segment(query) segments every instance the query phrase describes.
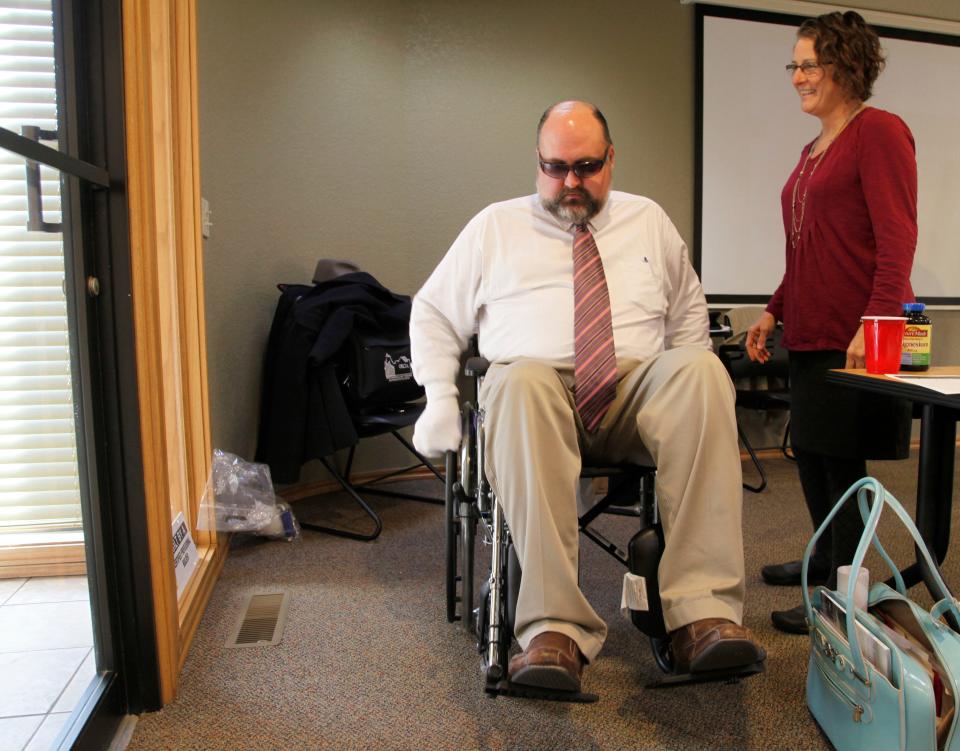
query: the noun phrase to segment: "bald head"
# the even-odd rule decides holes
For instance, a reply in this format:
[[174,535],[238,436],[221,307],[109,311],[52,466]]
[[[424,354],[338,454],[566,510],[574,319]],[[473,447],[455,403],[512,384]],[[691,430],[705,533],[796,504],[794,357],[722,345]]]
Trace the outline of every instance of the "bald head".
[[565,100],[554,104],[544,111],[539,121],[537,129],[537,142],[539,146],[541,133],[546,122],[553,117],[563,118],[566,116],[569,121],[574,118],[581,120],[586,117],[587,123],[591,117],[601,129],[605,143],[608,147],[612,142],[607,121],[601,111],[593,104],[577,100]]

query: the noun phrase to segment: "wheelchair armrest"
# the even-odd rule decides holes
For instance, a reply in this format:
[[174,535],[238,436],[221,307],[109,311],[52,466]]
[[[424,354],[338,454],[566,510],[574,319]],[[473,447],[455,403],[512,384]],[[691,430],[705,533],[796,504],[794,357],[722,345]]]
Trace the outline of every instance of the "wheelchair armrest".
[[489,361],[482,357],[477,356],[469,358],[466,363],[464,369],[464,375],[471,377],[476,377],[483,376],[488,369],[490,364]]
[[744,345],[740,343],[736,343],[732,344],[721,344],[718,348],[717,353],[721,360],[730,361],[742,359],[746,354]]

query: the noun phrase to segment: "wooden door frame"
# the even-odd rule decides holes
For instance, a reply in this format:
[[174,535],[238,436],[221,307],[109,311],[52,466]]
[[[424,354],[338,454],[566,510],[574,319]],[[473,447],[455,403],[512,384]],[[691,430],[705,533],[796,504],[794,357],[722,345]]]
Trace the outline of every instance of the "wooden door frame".
[[[206,364],[200,194],[195,0],[123,0],[124,75],[131,275],[147,525],[162,703],[175,698],[179,672],[226,555],[226,539],[195,528],[198,506],[210,466],[211,449]],[[178,599],[173,563],[171,526],[174,508],[183,509],[199,552],[199,564],[185,590]]]

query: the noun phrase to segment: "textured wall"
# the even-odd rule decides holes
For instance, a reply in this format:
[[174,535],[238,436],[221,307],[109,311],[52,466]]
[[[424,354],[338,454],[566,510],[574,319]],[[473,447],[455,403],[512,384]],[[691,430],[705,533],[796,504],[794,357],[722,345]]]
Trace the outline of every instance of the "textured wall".
[[[213,210],[213,235],[205,244],[209,371],[214,445],[250,457],[254,449],[263,347],[277,296],[275,282],[307,282],[318,257],[350,258],[394,290],[414,293],[468,219],[489,202],[534,191],[535,124],[544,107],[557,99],[574,97],[594,100],[607,114],[618,153],[614,187],[649,195],[664,206],[685,238],[692,242],[694,205],[694,9],[675,0],[580,3],[558,0],[548,7],[531,0],[468,2],[457,0],[281,0],[270,4],[249,0],[205,0],[198,2],[202,189]],[[960,19],[956,2],[890,0],[860,5]],[[357,455],[360,468],[402,460],[366,447]],[[960,350],[960,320],[944,312],[934,320],[950,320],[952,353]],[[736,102],[736,81],[730,81],[731,101]]]

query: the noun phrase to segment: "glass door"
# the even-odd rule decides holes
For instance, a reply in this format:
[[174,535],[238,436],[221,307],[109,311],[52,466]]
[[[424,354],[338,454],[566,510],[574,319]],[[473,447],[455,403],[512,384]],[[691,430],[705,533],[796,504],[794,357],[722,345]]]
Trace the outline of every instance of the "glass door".
[[120,191],[124,172],[118,57],[110,51],[110,40],[120,49],[119,3],[58,0],[0,0],[0,740],[2,748],[103,747],[124,713],[151,703],[150,636],[133,649],[123,648],[149,632],[150,610],[133,592],[150,585],[133,560],[139,516],[124,502],[127,491],[138,495],[139,464],[135,404],[128,404],[136,386],[134,372],[121,366],[129,325],[117,320],[119,295],[124,296],[125,205]]
[[[50,748],[99,668],[95,613],[91,611],[90,585],[96,576],[96,568],[88,563],[90,499],[96,496],[96,474],[86,471],[84,396],[85,384],[78,344],[88,338],[81,332],[83,320],[68,302],[68,257],[73,234],[59,225],[70,224],[69,193],[77,184],[57,171],[4,150],[0,152],[0,187],[6,199],[0,213],[0,578],[0,618],[0,736],[13,748]],[[35,208],[43,207],[43,228],[31,229],[29,203],[35,199]],[[44,196],[21,190],[25,175],[33,173]],[[0,117],[9,104],[0,102]]]

